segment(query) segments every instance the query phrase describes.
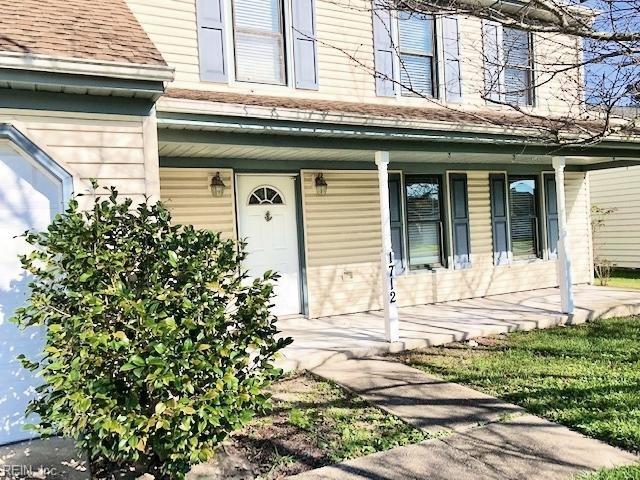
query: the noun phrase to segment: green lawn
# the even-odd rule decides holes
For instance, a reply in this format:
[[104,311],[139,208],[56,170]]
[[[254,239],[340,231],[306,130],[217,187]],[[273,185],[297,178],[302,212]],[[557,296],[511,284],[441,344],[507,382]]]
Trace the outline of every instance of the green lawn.
[[585,434],[632,451],[640,451],[640,316],[599,321],[587,325],[517,333],[495,338],[480,339],[477,346],[457,344],[404,353],[399,357],[407,363],[448,380],[465,384],[525,407],[529,412],[566,425]]
[[597,472],[580,476],[575,480],[640,480],[640,465],[633,465],[618,468],[602,470]]
[[[611,277],[609,281],[608,286],[614,287],[625,288],[631,288],[640,289],[640,271],[632,270],[625,270],[617,269],[612,272]],[[596,284],[600,284],[597,278],[596,280]]]

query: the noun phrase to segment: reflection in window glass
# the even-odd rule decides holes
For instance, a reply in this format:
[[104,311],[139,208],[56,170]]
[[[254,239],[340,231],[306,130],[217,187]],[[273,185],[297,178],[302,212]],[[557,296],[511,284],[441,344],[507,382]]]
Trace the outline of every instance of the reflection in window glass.
[[536,179],[532,177],[509,177],[509,199],[512,249],[514,259],[527,259],[536,258],[538,254],[538,243],[537,238],[538,232]]
[[425,177],[415,178],[407,177],[406,184],[407,224],[409,251],[409,265],[413,268],[421,268],[437,266],[441,265],[441,228],[440,183],[438,177]]

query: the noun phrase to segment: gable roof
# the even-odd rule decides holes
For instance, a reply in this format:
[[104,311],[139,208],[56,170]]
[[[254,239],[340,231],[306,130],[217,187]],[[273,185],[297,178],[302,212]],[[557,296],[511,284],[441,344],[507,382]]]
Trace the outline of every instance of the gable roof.
[[98,60],[122,64],[134,64],[166,66],[164,59],[136,19],[124,0],[0,0],[0,51],[36,55],[44,55],[54,57]]

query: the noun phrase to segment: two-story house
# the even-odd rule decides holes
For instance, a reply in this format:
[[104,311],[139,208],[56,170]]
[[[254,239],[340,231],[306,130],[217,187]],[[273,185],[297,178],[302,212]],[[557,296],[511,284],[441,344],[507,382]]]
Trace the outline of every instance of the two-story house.
[[8,0],[0,3],[0,136],[0,234],[4,248],[0,256],[0,373],[11,380],[0,402],[0,444],[24,438],[22,413],[35,381],[14,362],[15,353],[37,352],[41,341],[18,332],[7,320],[24,295],[26,280],[14,256],[25,247],[13,237],[28,228],[43,228],[71,194],[86,191],[90,177],[135,198],[161,198],[170,207],[176,222],[220,231],[228,238],[247,239],[247,268],[256,275],[270,269],[280,273],[273,310],[280,316],[308,318],[384,309],[388,341],[398,339],[397,307],[557,286],[561,287],[564,312],[572,313],[571,285],[592,281],[588,170],[615,162],[632,162],[639,158],[637,143],[625,138],[609,138],[597,145],[556,148],[540,132],[574,111],[582,86],[580,73],[553,71],[563,58],[580,58],[579,40],[530,34],[463,15],[417,15],[391,9],[376,0],[92,0]]

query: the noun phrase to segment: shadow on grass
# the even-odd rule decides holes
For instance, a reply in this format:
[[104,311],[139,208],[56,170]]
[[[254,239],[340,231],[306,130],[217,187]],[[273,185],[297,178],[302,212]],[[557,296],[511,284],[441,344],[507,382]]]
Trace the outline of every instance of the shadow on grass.
[[405,362],[454,382],[463,383],[521,406],[529,411],[611,444],[636,452],[640,452],[640,317],[605,320],[580,326],[555,328],[551,330],[516,333],[505,337],[495,346],[481,344],[475,348],[465,343],[407,353],[399,357]]

